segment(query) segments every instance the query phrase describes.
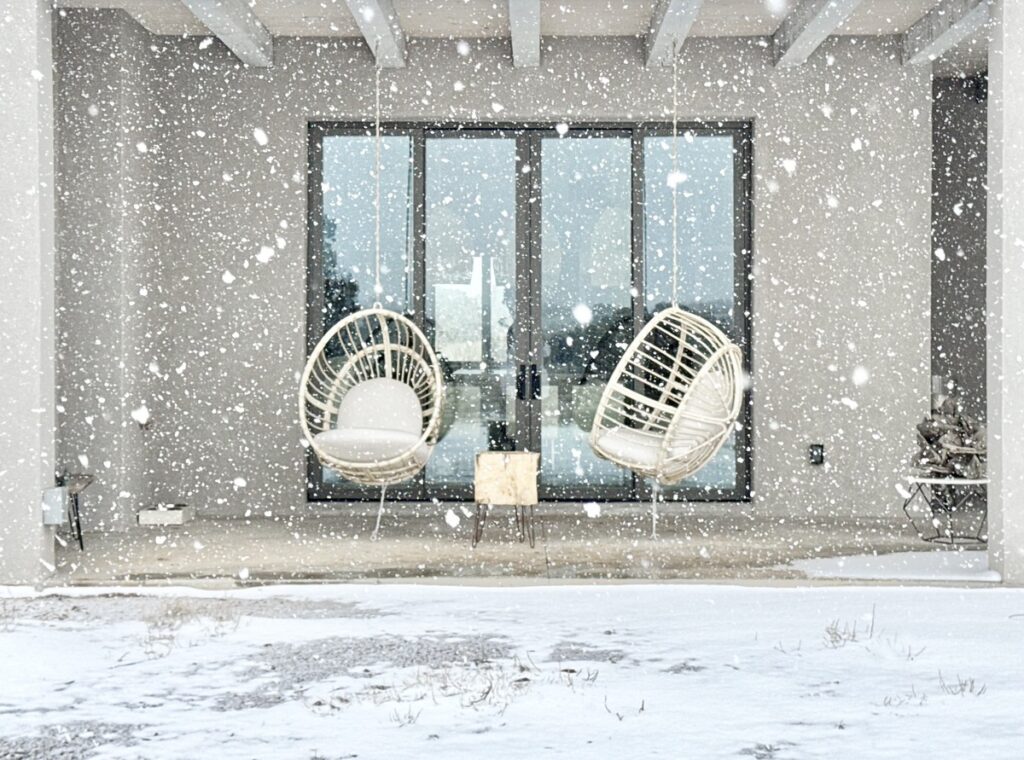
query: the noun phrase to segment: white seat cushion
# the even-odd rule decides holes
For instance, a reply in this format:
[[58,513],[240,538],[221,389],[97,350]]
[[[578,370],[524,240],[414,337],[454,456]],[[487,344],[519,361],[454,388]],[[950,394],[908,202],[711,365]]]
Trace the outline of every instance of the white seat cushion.
[[374,464],[410,454],[422,465],[427,462],[433,447],[427,443],[418,444],[423,428],[422,407],[414,391],[401,381],[383,378],[376,378],[359,383],[347,392],[340,404],[335,429],[322,432],[314,437],[315,445],[328,455],[342,461],[363,464]]
[[[612,460],[647,469],[656,467],[662,444],[662,436],[634,428],[614,427],[602,434],[597,441],[597,446]],[[702,381],[691,389],[682,402],[679,412],[713,419],[727,416],[728,389],[723,375],[718,371],[702,376]],[[669,457],[677,457],[693,450],[720,436],[723,430],[722,422],[683,417],[675,426],[669,450]]]
[[660,436],[633,428],[615,427],[603,433],[597,440],[597,446],[606,456],[616,461],[646,468],[652,468],[657,465],[661,444]]
[[378,430],[395,430],[414,434],[418,438],[423,428],[422,407],[416,394],[407,384],[383,377],[362,381],[350,389],[342,399],[334,426],[339,429],[354,428]]
[[425,442],[417,446],[420,435],[402,431],[361,428],[346,428],[321,432],[315,436],[315,444],[326,454],[341,461],[362,464],[375,464],[403,456],[411,452],[416,461],[425,466],[433,448]]

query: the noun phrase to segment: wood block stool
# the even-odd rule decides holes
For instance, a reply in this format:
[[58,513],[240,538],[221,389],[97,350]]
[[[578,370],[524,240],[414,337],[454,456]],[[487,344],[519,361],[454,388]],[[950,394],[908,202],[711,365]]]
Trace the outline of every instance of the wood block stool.
[[537,503],[537,475],[539,467],[539,454],[531,452],[488,452],[477,453],[475,465],[474,491],[476,506],[476,516],[472,544],[474,548],[481,539],[487,511],[491,506],[510,506],[516,509],[516,525],[520,543],[528,538],[531,548],[535,547],[534,508]]

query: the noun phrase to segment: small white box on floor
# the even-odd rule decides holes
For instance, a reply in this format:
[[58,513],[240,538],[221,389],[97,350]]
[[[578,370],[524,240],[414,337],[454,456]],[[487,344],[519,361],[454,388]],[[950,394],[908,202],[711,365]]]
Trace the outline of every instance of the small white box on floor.
[[140,510],[137,514],[138,524],[153,526],[182,525],[192,520],[194,516],[194,508],[185,504],[164,504]]

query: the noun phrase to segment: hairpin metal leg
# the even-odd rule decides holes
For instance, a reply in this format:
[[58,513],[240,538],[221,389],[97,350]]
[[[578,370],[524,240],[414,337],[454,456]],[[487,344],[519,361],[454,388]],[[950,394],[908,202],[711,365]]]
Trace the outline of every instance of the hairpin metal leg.
[[475,548],[482,537],[487,511],[487,505],[477,503],[476,510],[473,534],[472,539],[472,546]]
[[84,543],[82,526],[80,512],[80,495],[76,493],[70,496],[69,505],[69,510],[71,513],[71,525],[74,536],[77,540],[80,550],[84,550]]

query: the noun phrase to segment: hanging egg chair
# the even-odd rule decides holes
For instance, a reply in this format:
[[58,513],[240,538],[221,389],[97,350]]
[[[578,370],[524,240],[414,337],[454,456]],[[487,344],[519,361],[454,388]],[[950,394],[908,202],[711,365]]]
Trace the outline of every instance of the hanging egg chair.
[[406,316],[384,308],[381,303],[381,186],[380,67],[376,71],[375,149],[376,301],[371,308],[362,309],[340,320],[324,334],[308,359],[300,383],[299,403],[302,433],[323,466],[356,483],[381,488],[380,503],[372,538],[378,537],[387,486],[410,479],[425,466],[437,441],[442,417],[444,390],[440,366],[432,347],[420,329]]
[[631,343],[613,373],[601,397],[590,433],[589,443],[597,455],[654,481],[661,486],[673,485],[696,473],[710,461],[731,434],[742,404],[742,354],[715,325],[674,305],[655,314]]
[[307,362],[301,383],[301,422],[304,435],[323,466],[360,485],[384,487],[407,480],[424,467],[437,441],[442,409],[443,387],[439,364],[431,346],[417,326],[398,313],[376,307],[356,312],[337,323],[323,336]]
[[717,326],[678,307],[678,217],[677,186],[679,182],[678,155],[677,47],[673,51],[673,88],[672,171],[668,181],[672,192],[672,305],[656,313],[632,341],[619,362],[601,396],[588,440],[596,455],[653,480],[652,513],[652,538],[657,536],[657,502],[661,488],[692,476],[708,463],[732,433],[742,405],[743,389],[742,353]]

